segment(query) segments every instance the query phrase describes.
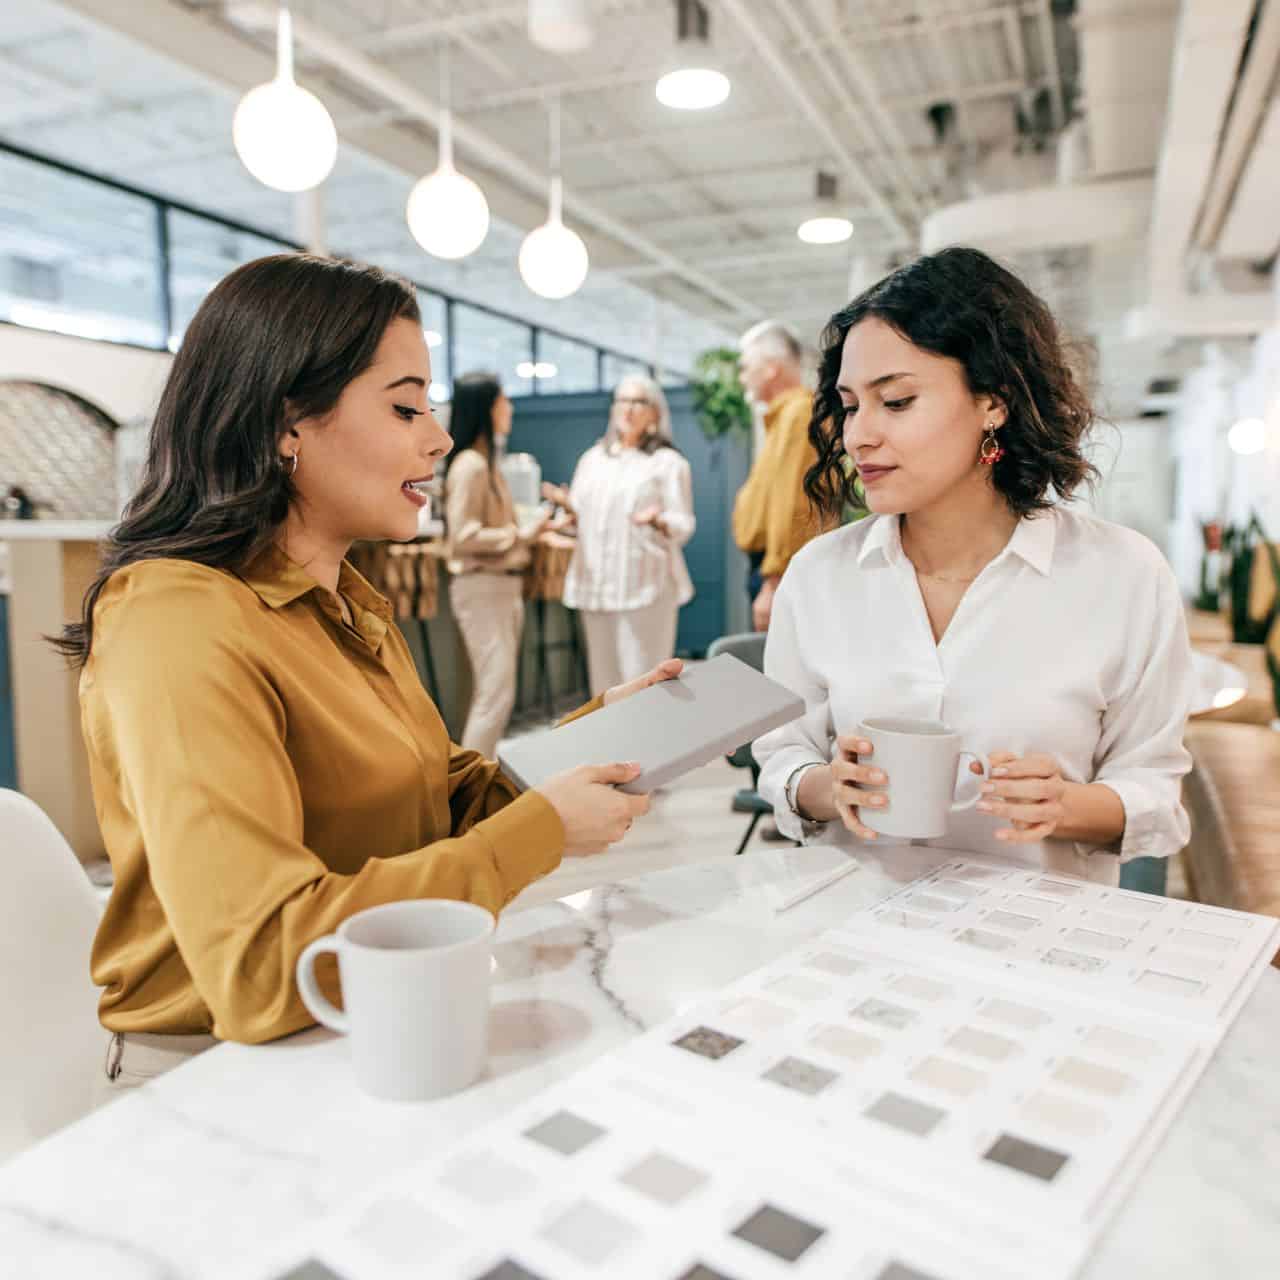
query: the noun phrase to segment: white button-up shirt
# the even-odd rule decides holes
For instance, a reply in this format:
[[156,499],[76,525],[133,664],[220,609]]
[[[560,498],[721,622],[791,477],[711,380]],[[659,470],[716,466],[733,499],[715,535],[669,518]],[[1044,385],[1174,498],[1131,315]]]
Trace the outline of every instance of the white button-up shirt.
[[[780,831],[799,840],[800,823],[787,804],[783,788],[797,766],[831,760],[837,734],[852,734],[869,715],[940,719],[961,734],[966,750],[1050,754],[1070,783],[1106,783],[1124,803],[1126,825],[1119,851],[1051,839],[1034,845],[1004,844],[993,836],[1008,821],[972,810],[951,814],[947,834],[929,845],[994,854],[1114,885],[1119,861],[1143,855],[1169,856],[1185,845],[1190,827],[1180,801],[1180,780],[1192,763],[1182,741],[1194,687],[1190,649],[1176,578],[1157,549],[1141,535],[1065,506],[1020,521],[1006,547],[967,589],[940,643],[935,642],[912,564],[902,549],[897,516],[872,517],[817,538],[792,561],[775,598],[766,651],[766,672],[806,700],[805,716],[755,742],[762,795],[774,805]],[[821,838],[856,845],[861,843],[834,821]],[[960,795],[979,781],[965,771]]]
[[[646,607],[670,590],[680,606],[688,602],[694,594],[682,549],[695,532],[690,464],[673,448],[660,447],[651,453],[597,443],[584,454],[577,464],[570,489],[570,501],[577,515],[578,541],[566,578],[563,599],[568,607],[582,610],[623,611]],[[651,506],[658,508],[668,532],[664,535],[649,525],[635,525],[633,516]]]

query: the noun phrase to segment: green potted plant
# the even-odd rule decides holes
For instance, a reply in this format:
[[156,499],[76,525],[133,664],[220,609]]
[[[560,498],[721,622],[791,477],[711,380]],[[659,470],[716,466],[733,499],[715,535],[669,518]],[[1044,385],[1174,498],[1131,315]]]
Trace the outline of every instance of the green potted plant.
[[702,432],[712,441],[736,435],[745,443],[750,441],[753,417],[751,410],[738,379],[738,351],[727,347],[718,347],[702,352],[695,360],[692,383],[694,406]]

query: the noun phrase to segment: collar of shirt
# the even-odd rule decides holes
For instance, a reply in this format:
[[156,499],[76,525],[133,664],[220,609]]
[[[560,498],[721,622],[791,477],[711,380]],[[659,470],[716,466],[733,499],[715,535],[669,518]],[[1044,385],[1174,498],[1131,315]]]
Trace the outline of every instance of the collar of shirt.
[[[1005,548],[996,559],[1009,555],[1016,555],[1042,575],[1047,576],[1051,568],[1056,537],[1055,513],[1051,510],[1020,520]],[[858,555],[859,568],[870,568],[907,563],[907,558],[901,544],[900,518],[896,516],[875,516]]]
[[764,426],[766,431],[770,431],[780,418],[786,413],[790,406],[801,400],[811,404],[812,394],[808,389],[802,386],[796,386],[782,393],[771,401],[764,412]]
[[[341,612],[332,593],[326,590],[299,565],[273,544],[257,557],[239,576],[269,608],[280,609],[315,591],[316,606],[332,620],[341,624]],[[345,559],[340,566],[338,589],[351,606],[356,629],[373,650],[377,650],[392,619],[391,605]]]

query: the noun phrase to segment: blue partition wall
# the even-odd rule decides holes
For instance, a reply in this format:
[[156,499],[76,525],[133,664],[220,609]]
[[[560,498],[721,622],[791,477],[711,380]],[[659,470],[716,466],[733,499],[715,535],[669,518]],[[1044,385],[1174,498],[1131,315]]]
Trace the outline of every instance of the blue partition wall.
[[[733,498],[748,472],[749,459],[746,446],[736,441],[709,442],[698,427],[692,408],[692,391],[685,388],[666,388],[672,414],[673,441],[691,463],[697,531],[685,551],[695,590],[694,600],[680,612],[677,651],[700,657],[712,640],[731,629],[726,603],[728,592],[740,590],[746,562],[730,543],[729,526]],[[572,395],[543,395],[516,399],[511,450],[531,453],[538,459],[545,480],[567,484],[579,457],[602,435],[607,424],[611,393],[588,393]]]

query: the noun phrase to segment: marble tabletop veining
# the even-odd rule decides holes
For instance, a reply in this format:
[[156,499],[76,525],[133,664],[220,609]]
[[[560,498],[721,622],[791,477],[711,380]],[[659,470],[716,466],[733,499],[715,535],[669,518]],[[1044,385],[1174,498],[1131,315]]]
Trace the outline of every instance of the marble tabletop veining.
[[[782,914],[775,909],[787,896],[848,858],[837,849],[784,847],[738,859],[699,862],[596,888],[503,917],[495,936],[490,1061],[484,1080],[458,1096],[428,1104],[379,1103],[356,1090],[342,1039],[318,1028],[265,1046],[222,1045],[76,1123],[0,1168],[0,1277],[165,1280],[226,1276],[378,1181],[412,1165],[697,1000],[771,960],[946,859],[938,850],[897,848],[891,865],[864,856],[859,870]],[[1280,1067],[1275,1048],[1280,1016],[1280,973],[1268,970],[1082,1274],[1090,1280],[1274,1276],[1280,1263]]]

